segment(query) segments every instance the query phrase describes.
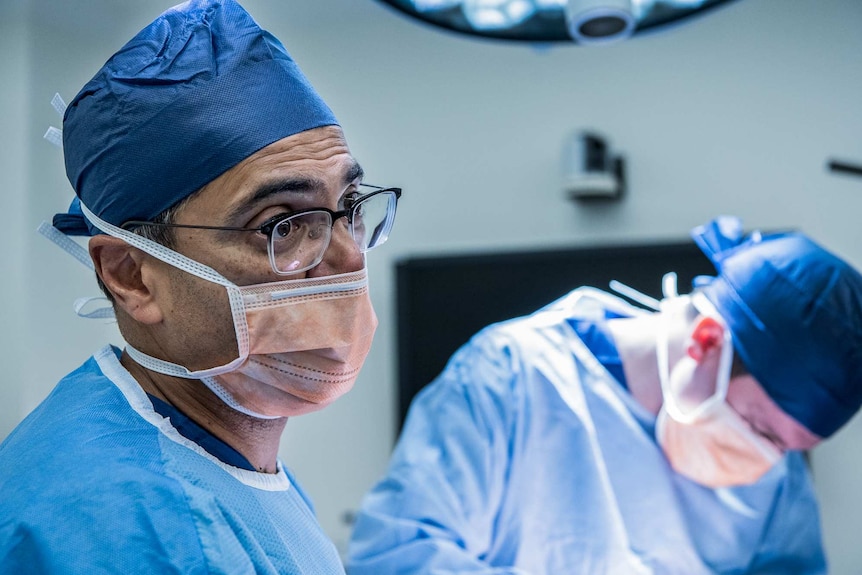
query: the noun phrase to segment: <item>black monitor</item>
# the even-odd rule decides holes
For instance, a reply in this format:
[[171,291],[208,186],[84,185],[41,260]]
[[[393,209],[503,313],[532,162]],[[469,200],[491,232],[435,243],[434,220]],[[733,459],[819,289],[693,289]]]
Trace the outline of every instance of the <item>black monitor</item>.
[[693,242],[643,245],[613,246],[521,252],[411,257],[396,263],[397,296],[398,424],[400,430],[411,401],[418,391],[439,374],[452,354],[480,329],[492,323],[530,313],[580,286],[590,286],[609,291],[608,283],[615,279],[657,299],[661,299],[661,278],[667,272],[676,271],[681,292],[687,291],[696,275],[715,275],[715,268]]

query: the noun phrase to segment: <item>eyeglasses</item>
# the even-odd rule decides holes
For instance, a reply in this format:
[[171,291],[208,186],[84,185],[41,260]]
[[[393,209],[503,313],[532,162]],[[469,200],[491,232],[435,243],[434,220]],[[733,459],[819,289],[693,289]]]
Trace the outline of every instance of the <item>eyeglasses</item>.
[[398,200],[401,195],[401,188],[384,188],[367,184],[359,184],[376,190],[351,200],[345,210],[335,211],[322,207],[275,215],[256,228],[212,226],[135,221],[126,222],[122,228],[131,229],[143,226],[152,226],[230,231],[258,232],[267,236],[269,258],[272,268],[277,274],[284,275],[299,273],[315,267],[321,262],[329,245],[334,224],[339,218],[346,217],[349,231],[362,254],[386,242],[393,224]]

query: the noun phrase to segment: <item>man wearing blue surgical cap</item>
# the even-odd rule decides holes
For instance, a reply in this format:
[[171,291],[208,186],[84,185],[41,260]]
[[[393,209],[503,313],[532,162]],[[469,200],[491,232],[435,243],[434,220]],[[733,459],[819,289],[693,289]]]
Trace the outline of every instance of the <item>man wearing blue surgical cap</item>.
[[674,275],[665,276],[665,297],[654,314],[594,288],[579,288],[531,315],[488,327],[457,352],[439,377],[415,398],[386,476],[364,499],[350,544],[347,568],[349,575],[394,573],[511,575],[608,574],[826,574],[817,507],[804,453],[837,431],[857,412],[862,401],[862,275],[801,233],[743,235],[740,220],[724,216],[695,229],[692,237],[717,267],[717,278],[702,278],[691,294],[677,295]]
[[[0,447],[0,573],[344,573],[335,548],[318,526],[309,500],[276,455],[288,417],[321,409],[350,389],[368,352],[377,322],[369,297],[364,253],[387,240],[401,190],[367,185],[336,120],[279,41],[263,29],[234,0],[192,0],[166,11],[108,60],[65,110],[63,146],[67,174],[77,195],[70,209],[41,230],[95,271],[111,306],[87,316],[115,316],[126,347],[105,347],[59,383],[48,398],[25,419]],[[89,236],[89,253],[69,237]]]

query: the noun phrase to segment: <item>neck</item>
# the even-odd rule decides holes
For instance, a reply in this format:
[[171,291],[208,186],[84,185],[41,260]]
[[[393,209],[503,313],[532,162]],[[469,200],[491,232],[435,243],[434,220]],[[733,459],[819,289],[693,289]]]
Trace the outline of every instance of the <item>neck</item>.
[[629,391],[636,401],[651,413],[658,414],[663,402],[656,355],[656,330],[660,328],[657,322],[663,320],[656,314],[643,317],[613,319],[608,321],[608,328],[612,334],[619,354]]
[[136,362],[124,351],[120,361],[146,392],[170,404],[206,430],[238,451],[260,472],[275,473],[279,442],[288,418],[270,419],[258,419],[236,411],[225,404],[200,381],[169,376],[148,370]]

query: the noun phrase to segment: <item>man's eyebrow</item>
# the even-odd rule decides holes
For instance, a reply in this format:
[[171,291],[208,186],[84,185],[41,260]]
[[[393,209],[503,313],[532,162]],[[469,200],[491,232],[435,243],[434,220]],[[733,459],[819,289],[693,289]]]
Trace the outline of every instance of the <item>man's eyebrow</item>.
[[308,178],[286,178],[265,182],[255,189],[251,196],[228,212],[227,217],[227,221],[234,221],[241,218],[245,213],[252,209],[260,202],[275,194],[294,192],[305,192],[322,188],[323,183],[314,179]]
[[362,179],[364,176],[364,171],[358,162],[354,162],[350,169],[346,172],[344,180],[345,185],[349,184],[358,179]]
[[[294,192],[307,192],[325,189],[326,185],[323,181],[315,178],[299,177],[287,178],[275,180],[264,183],[254,190],[253,194],[241,205],[236,207],[228,213],[228,221],[239,219],[246,212],[257,204],[273,195]],[[344,185],[348,185],[358,179],[363,177],[364,171],[358,163],[354,162],[345,174],[343,181]]]
[[277,194],[291,192],[306,192],[318,190],[324,188],[325,184],[319,180],[311,178],[285,178],[264,183],[255,190],[251,197],[246,200],[246,205],[253,205],[268,198],[270,196]]

